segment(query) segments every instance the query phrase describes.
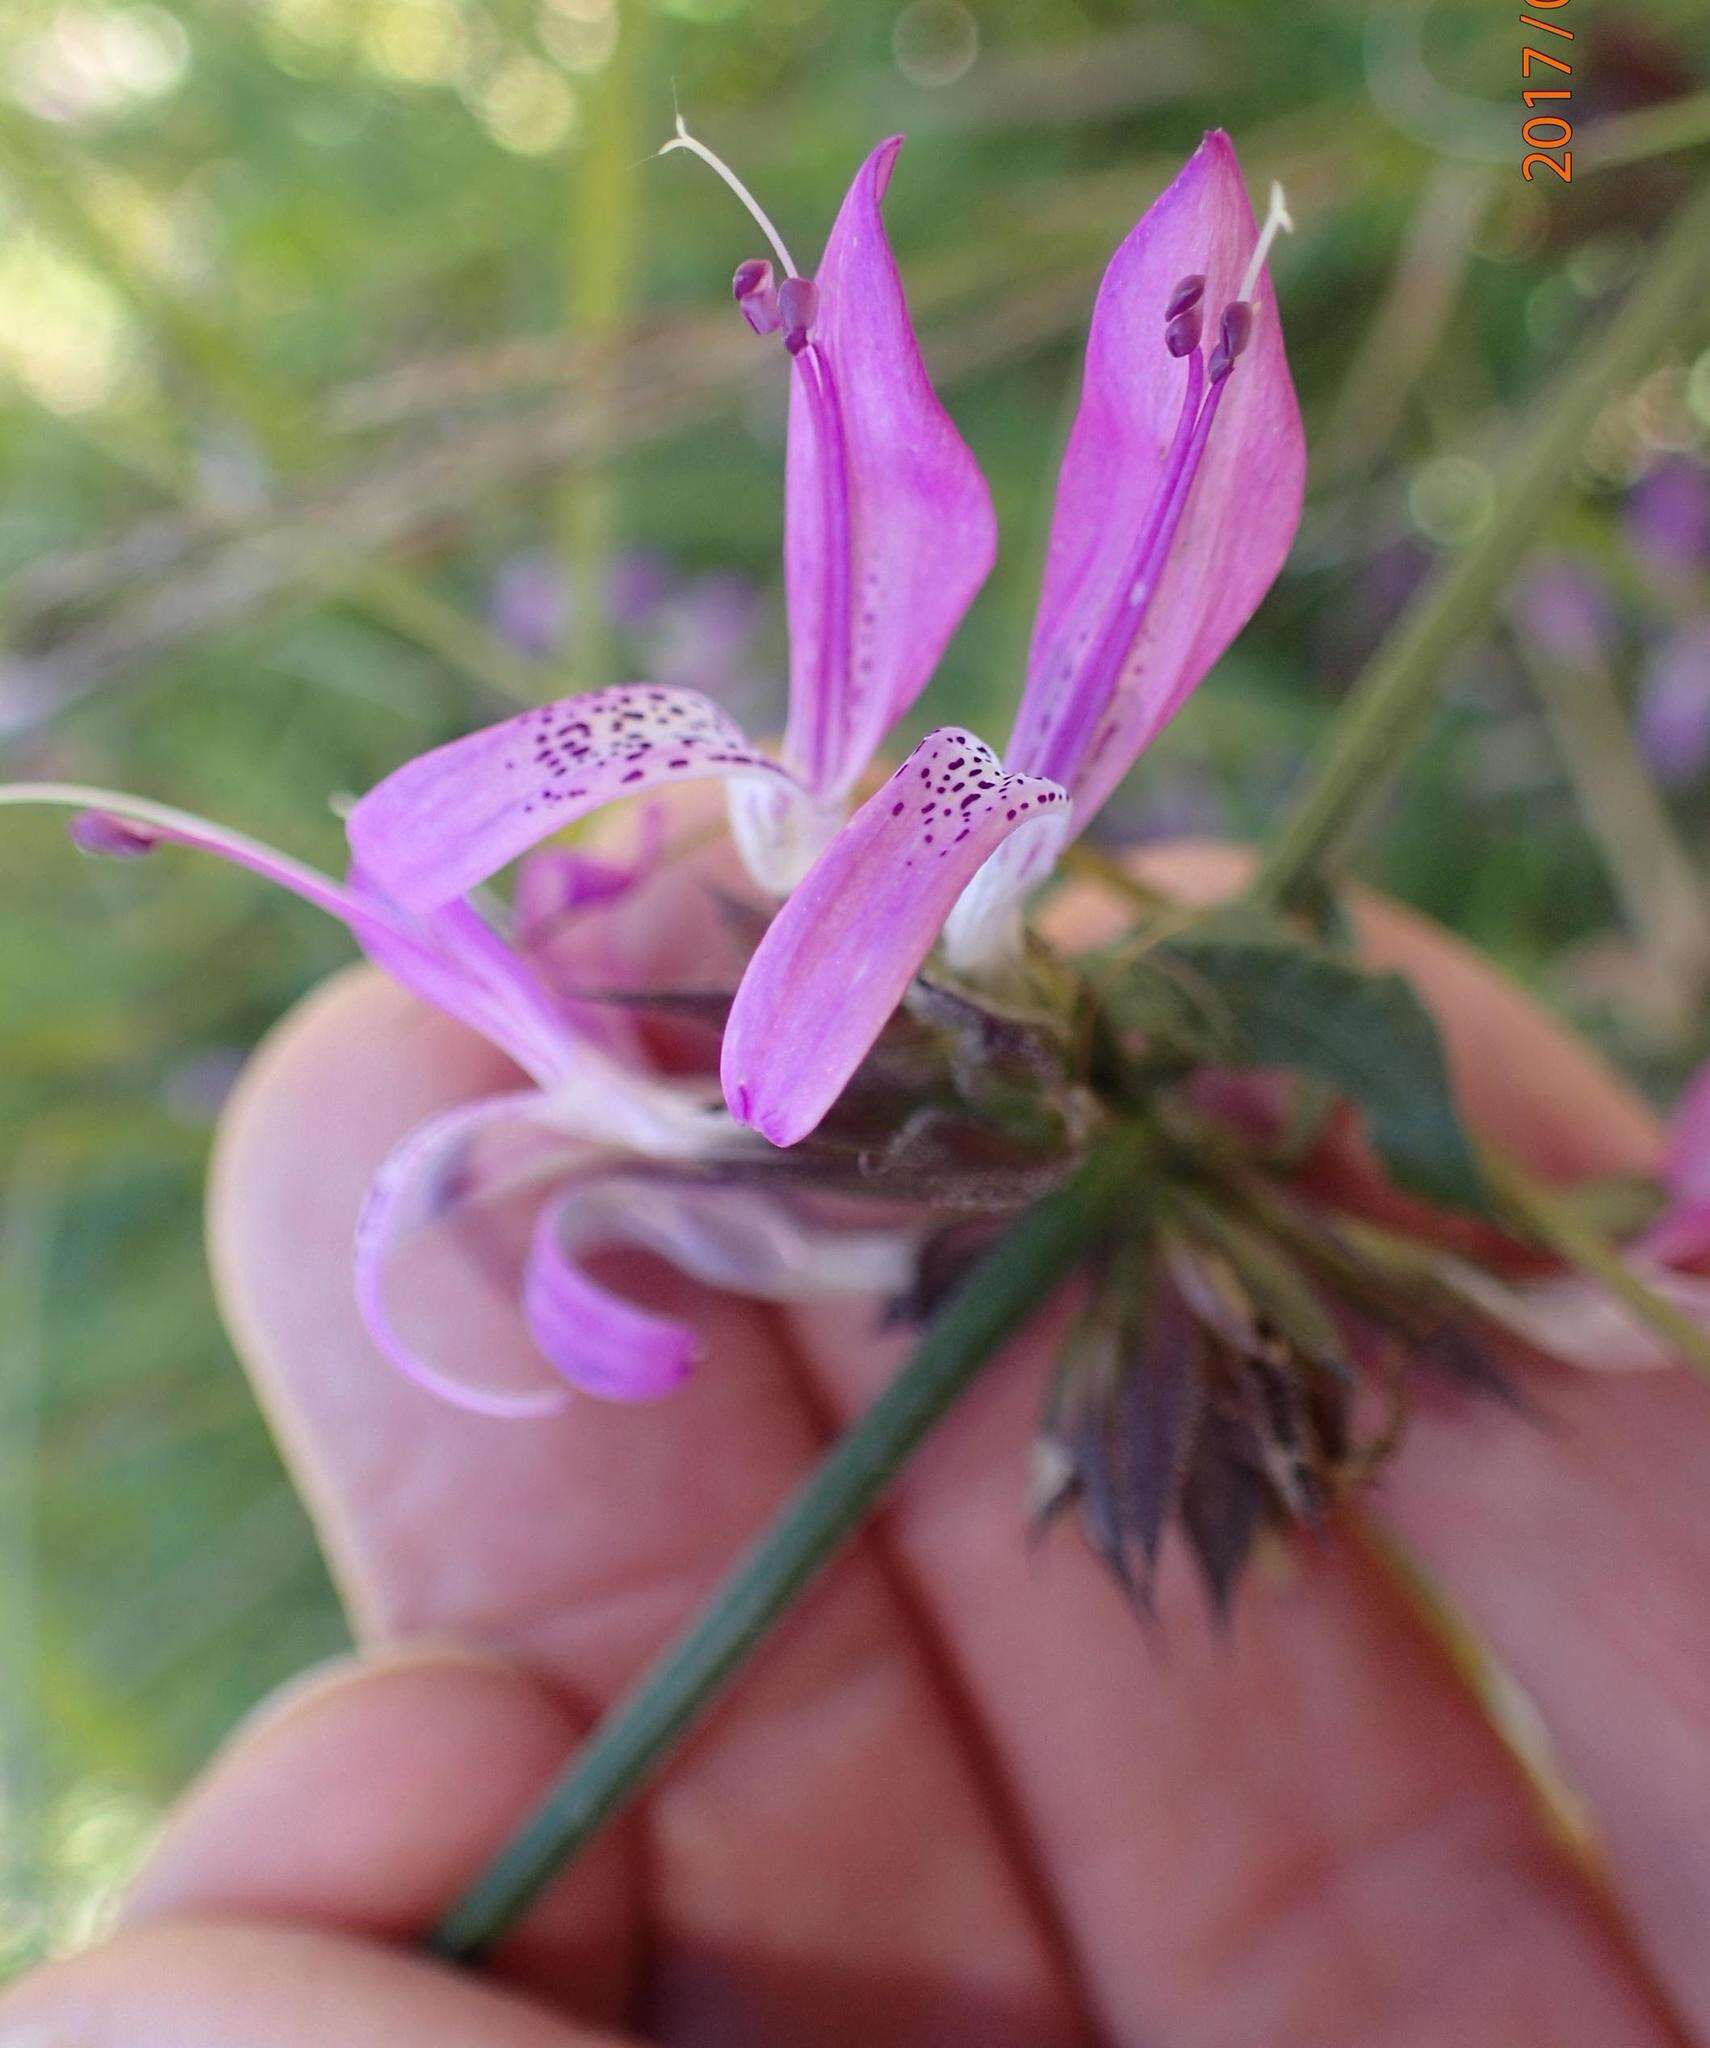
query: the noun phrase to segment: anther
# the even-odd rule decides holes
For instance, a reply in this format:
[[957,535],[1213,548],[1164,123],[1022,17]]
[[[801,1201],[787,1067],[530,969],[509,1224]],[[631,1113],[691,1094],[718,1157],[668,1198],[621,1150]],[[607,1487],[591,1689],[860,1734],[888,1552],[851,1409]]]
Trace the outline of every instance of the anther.
[[1200,345],[1203,322],[1203,307],[1195,301],[1166,321],[1164,338],[1169,353],[1176,358],[1186,357]]
[[738,267],[733,277],[732,290],[735,303],[754,333],[764,335],[776,332],[781,324],[779,297],[772,264],[764,259],[747,259]]
[[777,289],[777,306],[786,349],[793,355],[799,354],[806,345],[818,311],[818,291],[814,281],[793,275],[785,280]]
[[1236,359],[1246,347],[1252,334],[1254,314],[1250,302],[1238,299],[1230,304],[1223,313],[1219,341],[1208,360],[1207,375],[1211,383],[1219,382],[1229,374]]
[[1189,274],[1178,283],[1165,309],[1165,323],[1173,321],[1179,316],[1198,306],[1203,296],[1207,278],[1202,274]]
[[104,811],[88,810],[77,815],[71,820],[68,830],[73,843],[85,852],[115,858],[134,858],[151,853],[159,842],[159,833],[148,825]]

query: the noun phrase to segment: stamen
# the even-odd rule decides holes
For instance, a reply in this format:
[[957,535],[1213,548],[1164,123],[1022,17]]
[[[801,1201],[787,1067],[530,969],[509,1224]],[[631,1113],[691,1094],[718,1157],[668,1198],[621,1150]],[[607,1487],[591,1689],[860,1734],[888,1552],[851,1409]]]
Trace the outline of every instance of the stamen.
[[777,229],[749,189],[726,162],[691,134],[679,112],[677,117],[675,135],[657,152],[660,156],[686,149],[708,166],[735,195],[762,231],[782,266],[787,278],[795,278],[800,274]]
[[1200,344],[1203,322],[1203,308],[1197,301],[1167,321],[1164,336],[1167,350],[1173,357],[1180,358],[1191,354]]
[[813,281],[799,277],[790,277],[778,288],[777,305],[786,348],[792,356],[797,355],[808,345],[809,333],[818,313],[818,290]]
[[771,263],[763,259],[748,259],[738,266],[732,281],[733,298],[748,324],[756,334],[767,335],[777,331],[781,323],[778,292],[774,280],[775,274]]
[[1165,321],[1169,322],[1196,307],[1202,299],[1207,281],[1204,274],[1189,274],[1178,283],[1165,309]]
[[1251,337],[1254,321],[1254,309],[1249,301],[1242,299],[1233,302],[1226,308],[1222,317],[1219,342],[1213,351],[1208,364],[1208,378],[1217,386],[1229,375],[1235,360],[1245,349]]
[[1236,297],[1241,301],[1251,300],[1270,251],[1279,233],[1293,231],[1294,223],[1288,210],[1284,191],[1279,181],[1273,180],[1270,189],[1268,211]]
[[68,828],[68,835],[81,850],[92,854],[121,859],[137,858],[153,851],[161,841],[159,833],[146,824],[102,810],[90,809],[75,815]]

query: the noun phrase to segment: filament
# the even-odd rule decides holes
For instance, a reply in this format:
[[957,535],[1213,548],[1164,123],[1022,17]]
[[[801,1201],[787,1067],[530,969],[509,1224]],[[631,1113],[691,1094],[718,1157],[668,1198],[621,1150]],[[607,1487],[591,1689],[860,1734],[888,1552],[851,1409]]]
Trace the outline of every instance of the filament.
[[1236,297],[1250,302],[1271,249],[1280,232],[1293,232],[1294,224],[1288,209],[1283,188],[1279,181],[1272,180],[1267,214]]
[[800,275],[787,247],[775,226],[750,190],[732,168],[712,150],[691,134],[680,113],[676,116],[675,135],[656,153],[660,156],[684,149],[701,160],[726,184],[762,231],[788,277],[796,277]]

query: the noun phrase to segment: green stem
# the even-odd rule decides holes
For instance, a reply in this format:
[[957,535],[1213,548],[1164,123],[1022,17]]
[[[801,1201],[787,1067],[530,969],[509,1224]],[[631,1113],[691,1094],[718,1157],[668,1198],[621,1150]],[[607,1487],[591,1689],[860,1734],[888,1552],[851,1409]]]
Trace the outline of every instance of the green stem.
[[1138,1127],[1121,1126],[1101,1144],[1067,1183],[1024,1214],[942,1310],[908,1363],[832,1449],[688,1629],[602,1722],[572,1765],[430,1938],[432,1951],[450,1959],[469,1961],[489,1949],[608,1818],[643,1786],[675,1743],[695,1724],[764,1641],[770,1630],[850,1536],[934,1425],[1077,1262],[1100,1227],[1131,1198],[1146,1142]]
[[1457,647],[1482,624],[1573,469],[1593,425],[1608,403],[1641,376],[1697,315],[1697,294],[1710,264],[1710,184],[1683,206],[1635,282],[1620,310],[1565,374],[1511,458],[1500,481],[1494,512],[1481,539],[1445,564],[1415,598],[1360,680],[1329,738],[1320,764],[1271,845],[1254,883],[1254,893],[1265,903],[1298,902],[1324,870],[1337,865],[1383,795],[1430,712]]

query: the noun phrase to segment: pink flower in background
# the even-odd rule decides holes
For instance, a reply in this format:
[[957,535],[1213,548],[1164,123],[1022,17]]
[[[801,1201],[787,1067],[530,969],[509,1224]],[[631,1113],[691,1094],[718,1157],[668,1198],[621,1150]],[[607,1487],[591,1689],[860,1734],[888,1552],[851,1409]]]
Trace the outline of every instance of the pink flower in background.
[[1634,487],[1625,506],[1628,537],[1643,564],[1662,582],[1702,576],[1710,566],[1710,469],[1687,456],[1670,458],[1647,473]]
[[1637,731],[1641,750],[1654,776],[1667,786],[1678,787],[1696,780],[1710,763],[1710,618],[1700,617],[1685,623],[1650,657],[1640,683],[1637,707]]

